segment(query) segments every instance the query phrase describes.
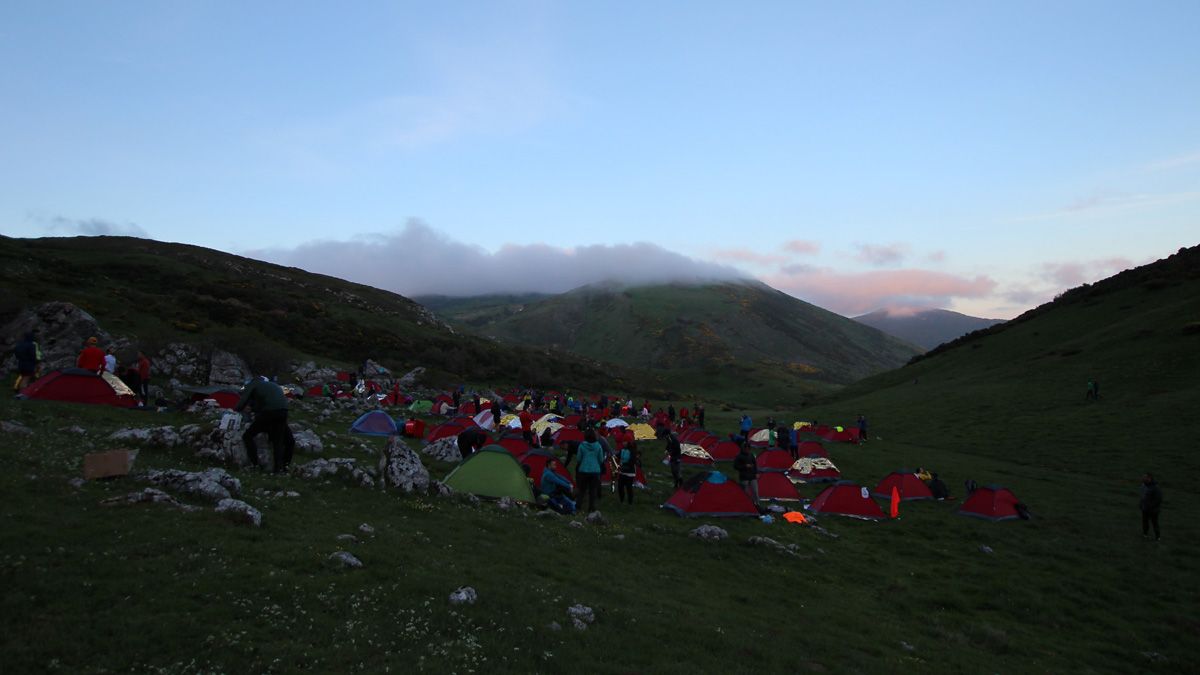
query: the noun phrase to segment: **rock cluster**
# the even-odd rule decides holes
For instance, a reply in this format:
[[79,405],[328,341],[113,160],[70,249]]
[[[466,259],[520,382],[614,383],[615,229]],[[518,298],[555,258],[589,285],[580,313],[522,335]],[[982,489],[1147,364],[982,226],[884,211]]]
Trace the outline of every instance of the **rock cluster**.
[[422,449],[422,453],[438,461],[456,463],[462,461],[462,455],[457,444],[457,437],[453,436],[448,436],[426,445]]
[[454,605],[469,604],[473,605],[477,600],[477,594],[474,588],[468,586],[464,586],[457,589],[449,595],[449,602]]
[[692,530],[689,534],[690,537],[698,538],[709,541],[718,541],[728,538],[727,531],[719,527],[706,524]]
[[329,559],[345,567],[354,569],[364,567],[363,563],[355,556],[347,551],[337,551],[329,556]]
[[116,497],[106,499],[99,502],[103,506],[109,506],[144,503],[160,503],[175,507],[185,511],[197,511],[199,507],[184,504],[165,492],[155,488],[144,488],[143,490]]
[[350,458],[335,458],[325,459],[321,458],[299,466],[296,474],[301,478],[311,480],[325,477],[342,476],[354,484],[363,487],[370,487],[376,484],[375,479],[370,473],[358,467],[356,459]]
[[571,620],[574,627],[578,630],[586,630],[590,624],[594,623],[595,617],[592,608],[580,604],[576,604],[568,608],[567,613]]
[[256,509],[245,502],[237,499],[227,498],[219,501],[216,506],[215,511],[226,515],[236,522],[247,524],[256,527],[261,526],[262,518],[262,514]]
[[184,440],[176,429],[170,426],[163,426],[150,428],[127,428],[113,432],[108,438],[116,441],[131,442],[164,447],[173,447],[183,444]]
[[795,556],[799,555],[800,546],[793,544],[784,544],[768,537],[758,536],[752,536],[746,541],[753,546],[761,546],[770,548],[780,553]]
[[179,493],[216,502],[238,495],[241,491],[240,481],[221,468],[211,468],[198,472],[189,472],[175,469],[150,471],[143,476],[144,480]]

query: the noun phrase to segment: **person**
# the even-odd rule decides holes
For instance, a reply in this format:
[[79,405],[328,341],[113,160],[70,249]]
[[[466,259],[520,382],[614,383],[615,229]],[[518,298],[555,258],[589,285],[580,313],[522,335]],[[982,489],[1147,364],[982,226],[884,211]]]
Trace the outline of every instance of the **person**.
[[669,423],[673,424],[676,419],[676,411],[672,404],[668,406],[667,411],[667,416]]
[[1143,538],[1148,538],[1151,525],[1153,526],[1155,542],[1160,540],[1159,516],[1163,499],[1163,492],[1151,474],[1147,473],[1143,476],[1142,483],[1143,483],[1139,505],[1142,513],[1142,520]]
[[13,352],[17,362],[18,376],[14,385],[14,390],[18,392],[26,386],[32,383],[36,377],[42,357],[39,345],[36,341],[36,334],[33,330],[24,334],[22,340],[14,346]]
[[478,427],[472,427],[458,434],[456,442],[462,456],[465,459],[485,445],[488,439],[487,432]]
[[116,349],[115,346],[109,346],[105,352],[104,363],[104,371],[116,375],[117,365]]
[[605,457],[603,448],[597,441],[597,437],[594,429],[589,428],[585,434],[585,440],[579,444],[577,451],[578,462],[577,471],[579,496],[577,501],[582,504],[585,494],[587,498],[587,514],[595,511],[595,503],[600,494],[600,478]]
[[453,406],[456,411],[460,407],[461,403],[461,387],[455,387],[452,392],[451,397]]
[[946,500],[949,496],[948,488],[944,482],[939,478],[937,473],[935,471],[929,483],[929,489],[935,499],[939,501]]
[[772,416],[768,416],[767,420],[765,425],[768,430],[773,432],[776,427],[776,421]]
[[664,433],[666,441],[666,449],[668,456],[670,469],[674,483],[674,488],[679,488],[682,484],[681,470],[682,446],[677,434],[673,431],[667,429]]
[[867,440],[867,421],[864,415],[859,414],[857,421],[857,425],[859,433],[859,443],[865,443]]
[[631,441],[620,452],[619,458],[618,489],[619,502],[624,503],[628,495],[628,504],[633,505],[633,485],[641,462],[637,447],[636,441]]
[[482,411],[480,394],[474,393],[472,397],[472,401],[474,408],[473,414],[477,414]]
[[518,416],[520,423],[524,440],[528,443],[533,444],[534,438],[532,428],[533,416],[529,409],[531,407],[527,405],[519,412]]
[[799,442],[799,431],[794,424],[788,431],[788,447],[791,458],[795,461],[799,459],[799,454],[798,450]]
[[927,470],[923,467],[919,467],[915,475],[922,481],[928,483],[931,481],[934,474],[932,474]]
[[574,514],[576,510],[576,503],[570,496],[572,487],[569,481],[556,473],[550,466],[546,466],[542,473],[539,491],[548,497],[547,506],[553,510],[564,515]]
[[1095,391],[1095,383],[1093,379],[1089,379],[1087,383],[1087,388],[1085,394],[1085,400],[1092,400],[1096,398]]
[[976,490],[978,486],[977,482],[973,479],[968,478],[965,482],[965,490],[968,495],[972,494]]
[[695,406],[695,417],[696,425],[701,428],[704,428],[705,424],[705,411],[703,405],[698,402]]
[[138,393],[141,400],[144,405],[148,404],[148,388],[151,366],[151,362],[146,355],[141,351],[137,351],[137,358],[136,367],[139,382]]
[[752,419],[748,414],[744,413],[743,414],[740,421],[740,434],[743,438],[748,440],[752,426]]
[[540,445],[544,448],[551,448],[554,444],[553,433],[548,425],[544,428],[540,438]]
[[105,364],[105,352],[98,347],[98,339],[94,336],[88,338],[85,346],[78,356],[76,366],[81,369],[96,373],[103,371]]
[[248,461],[251,465],[259,466],[255,436],[263,431],[267,433],[273,449],[273,472],[278,474],[286,471],[291,461],[295,442],[288,424],[288,399],[279,385],[261,376],[252,379],[244,386],[241,396],[233,408],[238,412],[248,407],[254,412],[254,419],[241,437],[246,448]]
[[490,408],[492,415],[495,429],[499,430],[501,428],[502,412],[501,406],[498,397],[494,397],[490,404]]
[[738,475],[739,484],[757,507],[758,502],[757,477],[758,470],[755,457],[750,451],[748,443],[742,442],[738,455],[734,458],[734,468]]

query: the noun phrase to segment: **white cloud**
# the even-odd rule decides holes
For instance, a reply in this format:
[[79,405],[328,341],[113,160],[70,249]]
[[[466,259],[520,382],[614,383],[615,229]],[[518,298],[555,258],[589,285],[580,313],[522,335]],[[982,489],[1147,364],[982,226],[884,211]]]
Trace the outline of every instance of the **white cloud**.
[[51,234],[68,235],[101,236],[128,236],[144,238],[150,238],[149,234],[143,227],[131,222],[120,223],[98,218],[74,219],[61,216],[56,216],[48,218],[33,218],[44,230]]

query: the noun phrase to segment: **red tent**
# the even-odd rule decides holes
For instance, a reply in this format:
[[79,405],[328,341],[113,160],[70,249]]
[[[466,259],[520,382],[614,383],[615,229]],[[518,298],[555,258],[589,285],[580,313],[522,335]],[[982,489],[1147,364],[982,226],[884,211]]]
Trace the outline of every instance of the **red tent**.
[[802,457],[818,455],[817,456],[828,458],[829,454],[821,443],[816,441],[802,441],[798,443],[798,454]]
[[307,389],[305,392],[305,396],[317,397],[322,396],[324,391],[322,385],[317,385]]
[[476,426],[473,420],[470,418],[461,417],[448,420],[432,428],[426,437],[426,440],[431,443],[449,436],[456,436],[468,428]]
[[54,371],[40,378],[21,390],[20,394],[26,398],[81,403],[101,404],[122,407],[137,407],[138,397],[123,383],[110,373],[105,377],[94,372],[75,368],[69,368],[58,371]]
[[731,462],[740,451],[738,444],[732,441],[727,440],[720,441],[707,449],[710,455],[717,461],[726,462]]
[[[613,470],[615,461],[611,462],[605,462],[603,468],[601,476],[601,484],[605,486],[611,485],[613,481]],[[634,478],[634,487],[645,488],[649,485],[641,466],[636,469],[636,474]]]
[[859,442],[859,432],[857,428],[845,428],[841,431],[826,427],[824,432],[818,433],[823,439],[833,442]]
[[548,468],[568,481],[574,487],[574,480],[563,463],[551,453],[541,450],[535,449],[527,452],[518,458],[519,463],[530,467],[530,476],[534,481],[539,486],[543,471]]
[[714,471],[691,476],[662,506],[674,511],[680,516],[695,517],[729,517],[744,516],[757,517],[759,512],[744,490],[736,483],[731,481],[719,472]]
[[867,489],[850,481],[841,481],[827,488],[818,495],[809,506],[810,511],[817,513],[841,515],[868,520],[881,520],[887,518],[879,506],[871,497]]
[[779,501],[799,501],[801,498],[794,485],[783,472],[762,472],[758,476],[758,492],[760,499],[771,499]]
[[752,440],[762,432],[769,431],[764,428],[752,428],[749,432],[747,439],[747,443],[752,447],[759,448],[767,448],[770,444],[770,437],[769,433],[764,433],[760,440]]
[[[840,471],[836,467],[826,468],[812,468],[809,473],[803,473],[796,467],[797,461],[788,472],[789,479],[795,482],[813,483],[837,481],[841,479]],[[815,458],[828,459],[828,456],[814,455],[807,456],[810,458]]]
[[772,448],[761,451],[757,456],[756,463],[759,471],[764,472],[769,471],[784,472],[790,469],[794,461],[788,451],[776,448]]
[[872,492],[873,496],[890,499],[893,487],[897,488],[901,501],[928,499],[933,499],[933,495],[927,485],[912,472],[903,470],[893,472],[880,481]]
[[576,428],[565,426],[552,434],[552,438],[555,445],[560,445],[570,441],[581,442],[584,440],[584,433]]
[[529,443],[526,442],[522,436],[510,435],[505,435],[496,443],[503,447],[516,458],[520,458],[532,449]]
[[997,486],[979,487],[966,499],[956,512],[962,515],[981,518],[995,522],[1022,518],[1016,506],[1020,503],[1015,496],[1009,489]]

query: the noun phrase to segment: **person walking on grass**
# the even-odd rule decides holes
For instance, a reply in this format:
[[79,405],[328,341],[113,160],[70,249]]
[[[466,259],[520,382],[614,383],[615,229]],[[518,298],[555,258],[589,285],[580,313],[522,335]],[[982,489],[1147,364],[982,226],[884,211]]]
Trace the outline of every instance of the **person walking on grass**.
[[757,507],[759,502],[757,484],[757,475],[758,471],[755,456],[750,452],[748,443],[743,441],[738,454],[734,460],[734,468],[738,475],[739,484]]
[[1142,480],[1143,485],[1141,490],[1140,507],[1142,514],[1142,520],[1143,538],[1148,538],[1150,527],[1153,526],[1155,542],[1160,539],[1159,516],[1163,499],[1163,492],[1151,474],[1146,472]]
[[248,406],[254,413],[253,421],[242,435],[249,463],[255,466],[259,465],[255,435],[266,432],[273,449],[273,473],[280,474],[286,472],[291,461],[295,443],[294,438],[288,425],[288,401],[281,387],[277,384],[263,377],[254,377],[246,384],[234,409],[239,412]]
[[582,504],[585,494],[587,499],[587,514],[595,510],[595,503],[600,493],[600,478],[605,457],[603,448],[597,441],[596,431],[590,428],[584,434],[585,440],[579,444],[577,451],[578,462],[577,467],[577,474],[579,497],[576,502]]
[[682,484],[681,470],[682,446],[677,434],[671,430],[667,430],[663,433],[666,440],[666,449],[668,457],[670,469],[674,484],[674,488],[679,488]]
[[618,488],[619,502],[625,503],[627,495],[629,504],[633,505],[633,485],[641,462],[637,447],[636,441],[630,441],[625,448],[620,451],[619,459]]

